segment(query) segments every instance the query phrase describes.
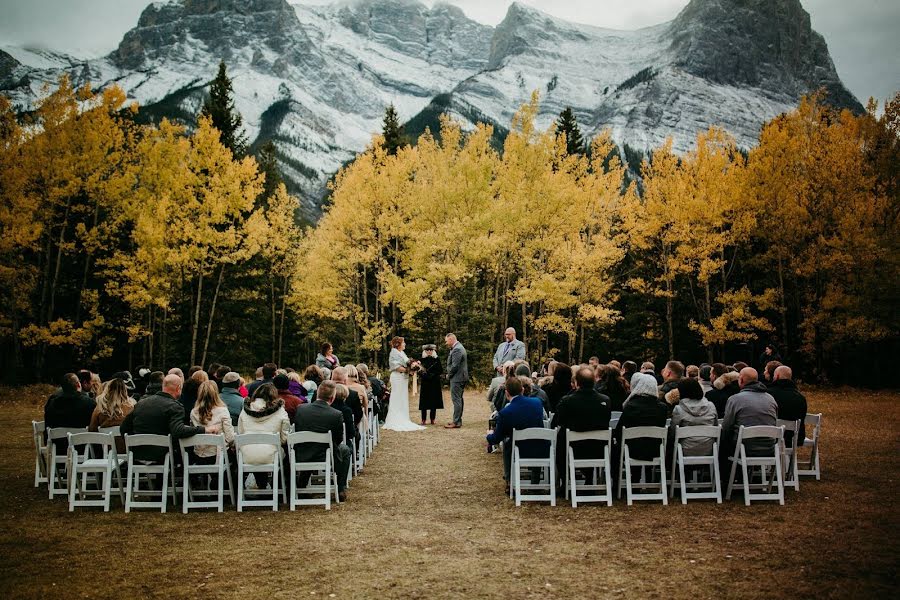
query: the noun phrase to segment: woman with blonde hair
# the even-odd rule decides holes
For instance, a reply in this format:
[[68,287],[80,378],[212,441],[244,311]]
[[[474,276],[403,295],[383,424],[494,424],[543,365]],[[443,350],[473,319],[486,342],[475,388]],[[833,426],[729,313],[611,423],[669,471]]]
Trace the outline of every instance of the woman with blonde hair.
[[[211,380],[207,377],[198,387],[196,402],[190,413],[191,424],[195,426],[214,427],[217,433],[223,433],[227,444],[233,444],[235,434],[230,413],[225,403],[221,400],[216,382]],[[214,463],[217,451],[216,446],[195,446],[194,453],[199,463]],[[192,378],[200,373],[207,375],[202,371],[198,371]]]
[[[96,404],[90,420],[89,431],[96,432],[101,428],[119,426],[135,406],[135,401],[128,396],[128,390],[123,380],[119,379],[113,379],[103,385],[96,398]],[[121,453],[125,451],[124,438],[116,437],[117,452]]]

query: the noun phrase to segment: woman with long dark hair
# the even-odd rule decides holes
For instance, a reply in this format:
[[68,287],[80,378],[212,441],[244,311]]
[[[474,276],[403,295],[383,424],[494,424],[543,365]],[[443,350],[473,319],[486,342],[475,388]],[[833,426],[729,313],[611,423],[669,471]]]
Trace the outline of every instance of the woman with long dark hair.
[[548,401],[551,412],[556,412],[558,404],[563,397],[571,393],[573,388],[573,380],[571,367],[565,363],[560,362],[556,362],[553,368],[552,381],[543,388],[548,397]]

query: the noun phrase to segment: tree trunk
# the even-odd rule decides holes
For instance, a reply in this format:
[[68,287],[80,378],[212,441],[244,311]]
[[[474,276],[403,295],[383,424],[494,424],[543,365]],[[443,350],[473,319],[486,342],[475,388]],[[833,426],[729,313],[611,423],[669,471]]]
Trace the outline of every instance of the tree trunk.
[[278,351],[276,364],[281,365],[283,353],[283,343],[286,307],[286,299],[289,288],[290,277],[284,277],[284,282],[281,306],[278,339]]
[[527,320],[527,309],[526,304],[524,301],[521,303],[522,317],[522,341],[525,346],[526,360],[528,360],[528,343]]
[[220,268],[219,274],[211,304],[207,325],[201,361],[201,365],[205,367],[207,363],[206,362],[209,341],[214,318],[217,301],[224,275],[225,264],[223,263]]
[[[711,309],[711,294],[710,287],[708,279],[705,283],[705,300],[707,315],[707,320],[711,323],[712,316]],[[714,353],[712,345],[707,345],[707,354],[708,362],[713,363],[714,361]]]
[[275,359],[276,359],[276,307],[274,281],[273,276],[269,275],[270,292],[271,334],[270,338],[271,342],[271,362],[278,364]]
[[[191,348],[191,358],[190,362],[192,366],[196,364],[197,344],[197,339],[199,327],[200,309],[202,296],[203,278],[202,269],[198,279],[198,285],[195,303],[193,307],[193,313],[191,319],[191,333],[192,337]],[[194,301],[194,297],[192,294],[192,302]]]
[[779,310],[781,319],[782,335],[782,355],[786,361],[789,357],[789,345],[786,301],[785,292],[785,287],[783,273],[783,259],[779,254],[778,265],[779,297]]

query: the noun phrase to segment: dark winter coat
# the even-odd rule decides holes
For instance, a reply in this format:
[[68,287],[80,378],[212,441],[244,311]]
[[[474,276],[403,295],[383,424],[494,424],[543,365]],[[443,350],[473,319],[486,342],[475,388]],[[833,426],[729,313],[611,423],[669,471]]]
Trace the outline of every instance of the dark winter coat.
[[427,356],[421,359],[422,369],[419,375],[421,379],[421,384],[419,400],[419,410],[423,410],[444,409],[443,402],[441,380],[441,376],[443,373],[443,367],[441,361],[435,356]]
[[[799,419],[800,425],[798,436],[801,444],[805,437],[805,420],[807,413],[807,401],[804,395],[800,393],[794,381],[789,379],[779,379],[767,384],[769,394],[775,399],[777,406],[777,417],[781,419],[794,421]],[[785,431],[785,445],[789,447],[793,446],[793,433]]]
[[[48,398],[44,408],[44,420],[46,428],[87,428],[90,424],[92,415],[96,404],[88,395],[78,391],[66,393],[59,389]],[[58,451],[63,452],[68,446],[67,440],[62,438],[55,441]]]
[[[664,427],[666,423],[668,407],[665,403],[660,401],[657,396],[645,395],[633,395],[625,404],[615,432],[616,437],[621,439],[621,431],[623,427],[629,427],[649,426]],[[628,441],[629,454],[632,459],[645,460],[651,460],[659,456],[659,441],[655,439],[634,439]]]
[[[566,430],[578,432],[601,430],[608,430],[611,415],[609,398],[591,388],[582,388],[574,391],[561,400],[551,423],[551,427],[560,427],[557,437],[557,451],[558,459],[565,456],[566,438]],[[576,459],[589,458],[602,458],[604,443],[593,441],[582,441],[573,444],[573,450]]]
[[741,391],[738,382],[739,375],[736,373],[726,373],[715,380],[713,384],[713,389],[706,393],[705,397],[716,407],[717,415],[720,420],[724,417],[725,409],[728,399],[735,394]]
[[[178,443],[179,439],[205,433],[205,427],[185,426],[183,405],[165,391],[153,395],[145,396],[126,417],[120,426],[120,431],[123,435],[128,434],[145,434],[172,435],[172,447],[176,453],[180,452]],[[134,448],[135,459],[162,462],[166,452],[165,448],[149,447]]]

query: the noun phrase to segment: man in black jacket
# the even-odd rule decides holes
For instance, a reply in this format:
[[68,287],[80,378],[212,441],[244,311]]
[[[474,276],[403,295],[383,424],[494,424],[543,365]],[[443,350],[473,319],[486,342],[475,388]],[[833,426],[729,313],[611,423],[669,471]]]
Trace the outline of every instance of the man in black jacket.
[[[78,376],[73,373],[68,373],[63,376],[60,388],[49,397],[44,408],[44,419],[46,428],[88,428],[95,405],[95,401],[82,391]],[[64,452],[67,447],[67,439],[57,439],[55,443],[59,452]]]
[[[350,448],[342,442],[344,428],[342,412],[331,406],[336,396],[336,384],[331,381],[324,381],[318,387],[316,401],[298,406],[295,418],[296,431],[307,431],[319,433],[331,433],[332,439],[334,466],[337,474],[339,497],[341,501],[346,501],[346,488],[351,460]],[[304,462],[318,462],[324,460],[327,447],[320,444],[303,444],[297,450],[297,460]],[[311,473],[306,472],[301,475],[300,485],[306,487]]]
[[[575,380],[577,389],[570,394],[562,398],[553,417],[551,427],[559,427],[556,450],[557,472],[564,481],[566,465],[566,430],[581,432],[608,429],[611,415],[610,406],[610,398],[594,390],[594,370],[589,367],[582,367],[575,372]],[[592,441],[575,442],[572,448],[576,459],[602,458],[604,443]]]
[[[178,440],[198,434],[214,433],[218,430],[213,426],[205,427],[194,427],[185,425],[184,408],[176,398],[180,395],[183,383],[182,379],[177,375],[172,374],[165,377],[160,392],[143,397],[125,418],[120,427],[121,434],[148,434],[171,435],[174,453],[173,465],[181,455]],[[141,447],[134,450],[135,459],[154,462],[162,462],[166,453],[165,448],[151,447]]]
[[[801,394],[792,378],[792,370],[788,367],[783,365],[776,368],[773,375],[774,379],[767,387],[769,393],[775,400],[777,404],[777,415],[779,419],[794,421],[799,420],[800,424],[798,435],[801,446],[805,436],[805,420],[807,412],[807,399]],[[785,431],[785,445],[793,448],[793,432]]]

